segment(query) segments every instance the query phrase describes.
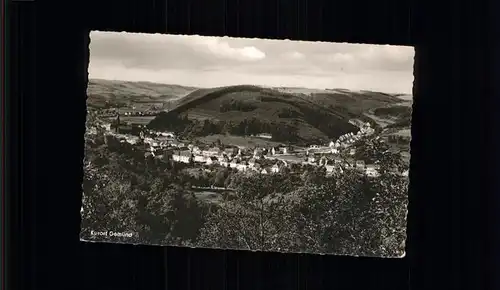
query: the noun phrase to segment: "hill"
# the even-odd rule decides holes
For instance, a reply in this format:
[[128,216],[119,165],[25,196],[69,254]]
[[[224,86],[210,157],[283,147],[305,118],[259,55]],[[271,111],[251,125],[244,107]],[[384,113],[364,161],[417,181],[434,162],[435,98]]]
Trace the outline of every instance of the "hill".
[[96,107],[115,106],[128,106],[133,103],[156,103],[163,105],[172,101],[180,98],[198,89],[197,88],[180,86],[181,85],[162,84],[147,82],[136,82],[94,79],[90,79],[88,84],[87,93],[88,97],[87,101],[88,105]]
[[335,108],[342,110],[346,110],[353,115],[360,115],[372,109],[390,106],[398,104],[402,102],[402,100],[392,95],[378,92],[364,91],[333,90],[327,90],[324,92],[312,93],[306,97],[311,100],[326,107]]
[[406,106],[401,106],[395,105],[397,106],[383,107],[374,109],[373,112],[377,117],[389,118],[406,119],[411,119],[412,107]]
[[[322,93],[315,92],[309,95],[298,93],[291,93],[276,89],[247,85],[196,90],[178,101],[175,106],[170,112],[161,114],[149,123],[150,128],[165,130],[179,130],[189,133],[194,130],[196,134],[215,134],[228,133],[238,135],[246,135],[262,133],[270,133],[276,141],[311,142],[323,142],[349,132],[354,132],[359,129],[348,121],[354,118],[365,118],[362,114],[364,109],[372,109],[377,106],[384,106],[390,103],[397,103],[399,99],[383,95],[366,98],[367,93],[360,93],[355,96],[326,92]],[[185,126],[191,127],[186,131]],[[194,121],[198,125],[191,125]]]

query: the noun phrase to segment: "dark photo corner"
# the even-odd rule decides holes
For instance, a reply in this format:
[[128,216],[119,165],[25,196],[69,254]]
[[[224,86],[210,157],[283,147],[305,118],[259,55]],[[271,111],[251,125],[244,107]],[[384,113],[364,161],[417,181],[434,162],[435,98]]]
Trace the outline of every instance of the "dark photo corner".
[[[498,201],[494,199],[496,180],[493,169],[497,163],[494,132],[496,120],[490,109],[496,108],[498,90],[494,88],[493,33],[489,21],[493,8],[481,1],[469,6],[462,3],[438,6],[430,1],[365,1],[356,3],[345,1],[219,1],[69,2],[62,4],[27,1],[9,2],[10,102],[6,122],[11,124],[7,146],[11,171],[8,193],[10,229],[14,235],[6,241],[17,251],[7,252],[11,274],[23,279],[8,281],[21,289],[348,289],[374,288],[387,289],[494,289],[497,252],[493,251],[496,235],[490,222]],[[204,35],[337,42],[406,45],[415,47],[415,52],[410,179],[406,256],[401,259],[392,259],[232,251],[80,242],[80,212],[82,197],[82,165],[86,110],[87,69],[89,60],[89,34],[91,30]]]

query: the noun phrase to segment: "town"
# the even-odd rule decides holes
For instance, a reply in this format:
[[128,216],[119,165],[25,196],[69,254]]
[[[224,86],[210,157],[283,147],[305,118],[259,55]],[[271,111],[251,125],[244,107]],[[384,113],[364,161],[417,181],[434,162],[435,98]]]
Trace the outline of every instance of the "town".
[[[265,174],[283,173],[292,171],[296,172],[300,168],[310,166],[318,168],[324,168],[327,176],[342,172],[347,169],[353,169],[361,171],[369,177],[375,177],[379,176],[380,165],[376,162],[368,163],[364,160],[355,158],[357,149],[355,145],[357,141],[375,135],[375,129],[368,123],[356,123],[359,129],[356,133],[352,132],[341,136],[337,140],[333,140],[327,144],[312,144],[306,147],[299,147],[290,145],[264,146],[237,146],[220,142],[213,142],[216,144],[202,144],[194,140],[182,140],[173,132],[160,132],[147,129],[146,125],[122,121],[119,113],[112,118],[107,111],[103,110],[97,118],[99,127],[104,130],[104,134],[109,137],[113,137],[137,147],[144,152],[144,157],[165,160],[203,167],[208,170],[220,167],[231,168],[241,172],[247,172]],[[272,140],[272,134],[262,133],[251,137]],[[88,128],[88,134],[96,133],[96,128]],[[408,170],[399,173],[404,176],[408,176]]]

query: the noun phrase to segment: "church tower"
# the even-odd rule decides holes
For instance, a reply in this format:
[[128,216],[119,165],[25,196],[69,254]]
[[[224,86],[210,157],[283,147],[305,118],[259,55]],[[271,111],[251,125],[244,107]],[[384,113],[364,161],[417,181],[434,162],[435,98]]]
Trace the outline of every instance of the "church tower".
[[115,132],[118,133],[119,133],[120,123],[121,122],[120,119],[120,115],[118,114],[116,119],[115,122]]

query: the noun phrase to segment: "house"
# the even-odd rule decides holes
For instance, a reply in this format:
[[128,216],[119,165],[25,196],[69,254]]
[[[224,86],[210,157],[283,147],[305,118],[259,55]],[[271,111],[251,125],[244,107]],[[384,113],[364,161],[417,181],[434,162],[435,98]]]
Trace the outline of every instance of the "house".
[[238,164],[237,162],[236,168],[237,170],[242,171],[246,171],[248,168],[248,164],[247,166],[246,162],[239,162]]
[[107,123],[106,124],[102,124],[101,127],[107,131],[111,131],[111,124]]
[[236,148],[228,147],[230,148],[226,148],[223,150],[223,154],[225,154],[230,157],[231,157],[237,154],[237,152],[238,152]]
[[345,161],[345,166],[348,168],[355,167],[355,160],[352,158],[346,158]]
[[270,170],[266,168],[263,169],[259,172],[262,174],[269,174],[270,172]]
[[328,175],[332,175],[333,173],[337,171],[341,171],[341,169],[339,165],[325,165],[326,173]]
[[365,169],[365,162],[362,160],[357,160],[355,163],[355,167],[358,169]]
[[188,150],[175,150],[174,153],[172,157],[174,161],[179,162],[186,163],[190,163],[192,159],[192,153]]
[[272,135],[267,133],[262,133],[255,136],[257,137],[267,139],[272,139]]
[[404,170],[406,171],[403,171],[401,175],[405,177],[408,177],[409,175],[409,170]]
[[327,165],[328,161],[327,157],[325,156],[321,156],[323,157],[319,158],[318,163],[319,166],[326,165]]
[[227,155],[226,157],[225,155],[223,156],[222,156],[218,158],[218,162],[220,165],[225,167],[229,166],[230,162],[230,160]]
[[319,160],[315,157],[317,156],[311,155],[310,154],[307,158],[306,162],[311,163],[315,163]]
[[284,161],[280,161],[278,162],[271,167],[270,169],[272,173],[277,173],[281,172],[283,168],[287,167],[287,163]]
[[97,133],[97,128],[93,127],[91,127],[87,129],[86,132],[87,134],[92,135],[96,135]]
[[340,151],[336,148],[332,148],[331,150],[331,154],[338,154],[339,152]]
[[206,159],[207,159],[205,156],[201,155],[194,155],[194,160],[192,161],[200,163],[206,163]]
[[257,159],[256,158],[252,158],[247,161],[249,162],[247,162],[249,167],[252,168],[256,165],[254,164],[258,164],[257,161]]
[[260,163],[256,163],[252,166],[248,165],[248,169],[249,169],[259,172],[261,171],[262,167]]
[[132,134],[133,130],[132,126],[128,125],[120,125],[116,127],[116,133],[121,134]]
[[206,160],[206,164],[209,165],[217,164],[219,163],[219,159],[218,161],[217,157],[211,156],[212,157],[207,157]]
[[254,158],[260,157],[263,156],[264,152],[261,148],[256,148],[253,153]]
[[232,168],[237,168],[239,161],[240,160],[234,159],[229,163],[229,166]]
[[380,171],[380,166],[372,164],[368,164],[370,165],[366,165],[366,167],[365,172],[367,176],[372,177],[376,177],[380,176],[379,169]]
[[339,157],[336,156],[332,158],[332,160],[334,164],[340,164],[342,163],[342,159]]
[[202,153],[202,155],[209,157],[210,156],[220,156],[222,154],[222,150],[220,148],[216,147],[213,147],[207,150],[204,150]]
[[193,146],[191,150],[193,153],[194,154],[200,155],[202,151],[201,151],[200,147],[196,146]]
[[349,150],[349,155],[351,155],[352,156],[356,154],[356,149],[352,148]]
[[170,145],[174,147],[184,147],[184,144],[180,142],[173,140],[168,142],[170,143]]
[[294,152],[293,148],[290,146],[282,146],[278,149],[280,149],[280,153],[284,155],[291,154]]
[[160,133],[161,135],[162,136],[171,138],[175,138],[175,134],[171,132],[164,132]]

